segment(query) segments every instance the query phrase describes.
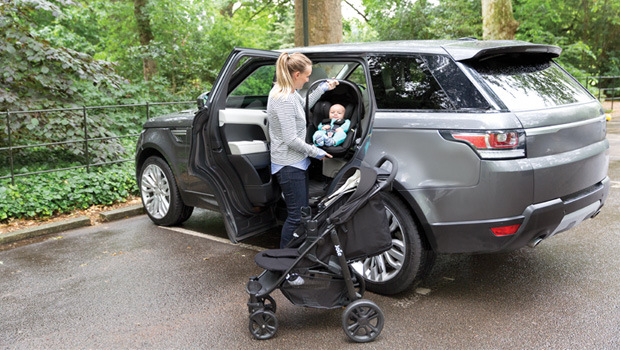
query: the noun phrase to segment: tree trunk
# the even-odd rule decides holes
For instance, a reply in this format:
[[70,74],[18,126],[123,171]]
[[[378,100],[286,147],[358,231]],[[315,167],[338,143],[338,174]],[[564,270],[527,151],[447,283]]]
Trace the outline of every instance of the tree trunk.
[[[343,40],[343,31],[341,5],[341,0],[308,0],[309,45],[316,45],[334,43],[341,43]],[[295,0],[295,46],[304,46],[303,9],[303,0]]]
[[[147,47],[154,38],[154,36],[150,24],[150,18],[145,8],[147,4],[148,0],[134,0],[134,13],[137,24],[140,44],[144,47]],[[156,63],[148,52],[143,51],[143,73],[145,81],[150,81],[157,71]]]
[[519,22],[514,19],[511,0],[482,0],[483,33],[483,40],[514,40],[516,31],[519,26]]

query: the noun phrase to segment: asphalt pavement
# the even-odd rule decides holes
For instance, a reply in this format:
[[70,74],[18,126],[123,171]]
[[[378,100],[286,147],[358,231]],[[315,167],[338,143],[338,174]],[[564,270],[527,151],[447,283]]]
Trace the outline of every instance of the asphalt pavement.
[[244,287],[248,277],[260,273],[253,260],[256,251],[275,244],[277,233],[252,241],[250,245],[234,245],[227,242],[222,217],[216,213],[200,209],[183,227],[165,228],[153,225],[145,215],[50,235],[44,240],[0,252],[0,349],[286,349],[399,348],[444,349],[620,349],[620,214],[620,135],[610,134],[611,151],[609,174],[613,184],[607,203],[599,216],[541,243],[536,249],[524,248],[510,253],[483,255],[440,255],[429,278],[418,288],[393,297],[366,293],[365,297],[380,306],[386,317],[384,330],[375,342],[368,344],[352,344],[339,326],[342,310],[321,310],[294,306],[278,292],[274,293],[280,326],[274,338],[266,341],[253,340],[248,330],[247,296]]

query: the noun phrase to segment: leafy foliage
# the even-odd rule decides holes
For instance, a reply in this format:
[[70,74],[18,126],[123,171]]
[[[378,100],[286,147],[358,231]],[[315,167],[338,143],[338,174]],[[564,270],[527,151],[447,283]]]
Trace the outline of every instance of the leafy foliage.
[[[73,82],[81,80],[87,80],[94,84],[104,84],[117,88],[122,80],[115,72],[111,63],[94,59],[88,55],[67,47],[55,47],[36,33],[39,26],[37,19],[43,16],[41,12],[49,13],[55,18],[62,18],[64,15],[60,7],[46,0],[17,0],[0,2],[0,59],[3,63],[0,67],[0,107],[4,110],[14,107],[25,109],[53,107],[56,101],[70,101],[76,98],[78,90]],[[68,1],[58,1],[65,6],[72,3]]]
[[561,1],[541,0],[514,0],[515,17],[522,23],[516,35],[518,39],[539,43],[554,44],[562,47],[564,51],[559,61],[573,73],[579,75],[617,75],[620,71],[614,63],[620,59],[620,2],[608,0],[565,0]]
[[[140,45],[137,34],[137,28],[132,1],[80,0],[84,7],[96,9],[87,13],[91,23],[97,23],[98,31],[97,36],[89,36],[90,47],[101,48],[96,57],[117,62],[119,73],[130,80],[134,84],[142,80],[142,57],[152,57],[157,63],[159,81],[164,83],[170,93],[192,99],[201,92],[210,88],[227,56],[234,46],[240,46],[273,49],[292,43],[292,27],[293,9],[287,1],[258,0],[250,1],[204,1],[150,0],[146,7],[154,39],[148,46]],[[62,28],[62,32],[70,32],[74,36],[81,36],[81,29],[70,23],[60,22],[55,25]],[[72,14],[79,18],[86,16],[80,7],[74,7]],[[291,41],[282,42],[279,35],[273,34],[290,32],[287,36]]]
[[[120,125],[114,123],[120,116],[116,114],[111,117],[104,111],[98,113],[86,112],[86,116],[80,111],[65,111],[63,112],[40,112],[11,115],[12,146],[21,146],[47,144],[61,141],[66,143],[55,146],[55,150],[63,150],[68,154],[73,155],[73,161],[82,164],[91,164],[111,161],[120,158],[132,157],[118,139],[113,139],[89,141],[88,148],[88,160],[84,140],[86,135],[91,139],[110,138],[119,135],[127,135],[120,130],[137,132],[136,127],[126,128],[123,123],[133,120],[126,117]],[[19,148],[14,151],[14,157],[22,161],[29,158],[33,154],[33,148]],[[45,154],[46,147],[36,147],[34,151]],[[83,128],[86,121],[87,128]]]
[[44,174],[37,176],[36,180],[22,178],[18,179],[13,187],[7,179],[0,183],[0,221],[10,218],[40,218],[77,209],[85,209],[93,205],[101,204],[108,205],[118,202],[122,202],[125,198],[139,193],[135,180],[133,163],[125,163],[124,164],[107,168],[98,168],[88,173],[83,169],[74,170],[69,173],[57,172]]
[[451,39],[463,37],[482,37],[481,4],[479,0],[445,0],[437,2],[425,0],[363,0],[362,2],[365,7],[369,25],[378,33],[377,39],[381,40],[430,39]]

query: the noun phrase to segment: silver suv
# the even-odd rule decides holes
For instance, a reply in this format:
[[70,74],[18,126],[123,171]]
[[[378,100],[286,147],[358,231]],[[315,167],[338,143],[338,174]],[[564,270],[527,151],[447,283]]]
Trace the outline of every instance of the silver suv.
[[[344,146],[327,150],[338,157],[325,162],[313,161],[310,168],[311,202],[332,191],[344,171],[363,162],[374,164],[386,153],[397,159],[400,168],[392,191],[383,197],[393,236],[393,248],[384,254],[355,263],[372,291],[387,294],[399,293],[429,273],[437,253],[494,253],[532,246],[598,214],[606,199],[611,184],[607,175],[609,153],[604,112],[598,101],[553,60],[562,53],[559,47],[515,41],[454,40],[450,41],[408,41],[329,45],[287,50],[303,52],[313,61],[313,74],[301,94],[316,87],[321,80],[334,77],[342,83],[307,112],[309,136],[323,117],[325,108],[333,103],[345,104],[352,126]],[[230,55],[211,91],[198,98],[198,111],[186,111],[148,120],[138,142],[136,159],[137,177],[148,214],[157,225],[177,225],[189,218],[195,206],[222,212],[230,240],[234,243],[276,227],[286,215],[278,187],[270,174],[266,109],[267,96],[274,80],[274,65],[279,52],[236,48]]]

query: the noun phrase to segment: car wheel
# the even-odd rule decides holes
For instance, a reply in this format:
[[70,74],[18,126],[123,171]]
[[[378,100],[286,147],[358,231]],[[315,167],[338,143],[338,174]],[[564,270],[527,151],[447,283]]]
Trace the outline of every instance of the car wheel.
[[193,207],[185,205],[182,200],[172,171],[167,163],[162,158],[155,156],[150,156],[143,164],[141,168],[139,177],[140,181],[139,185],[140,187],[142,201],[148,215],[153,222],[159,225],[169,226],[180,224],[188,219],[193,211]]
[[392,237],[393,247],[389,250],[379,255],[365,259],[354,265],[367,281],[366,286],[367,290],[381,294],[389,295],[400,293],[425,277],[430,271],[435,260],[435,255],[433,251],[425,247],[423,243],[416,225],[403,202],[392,193],[382,193]]

